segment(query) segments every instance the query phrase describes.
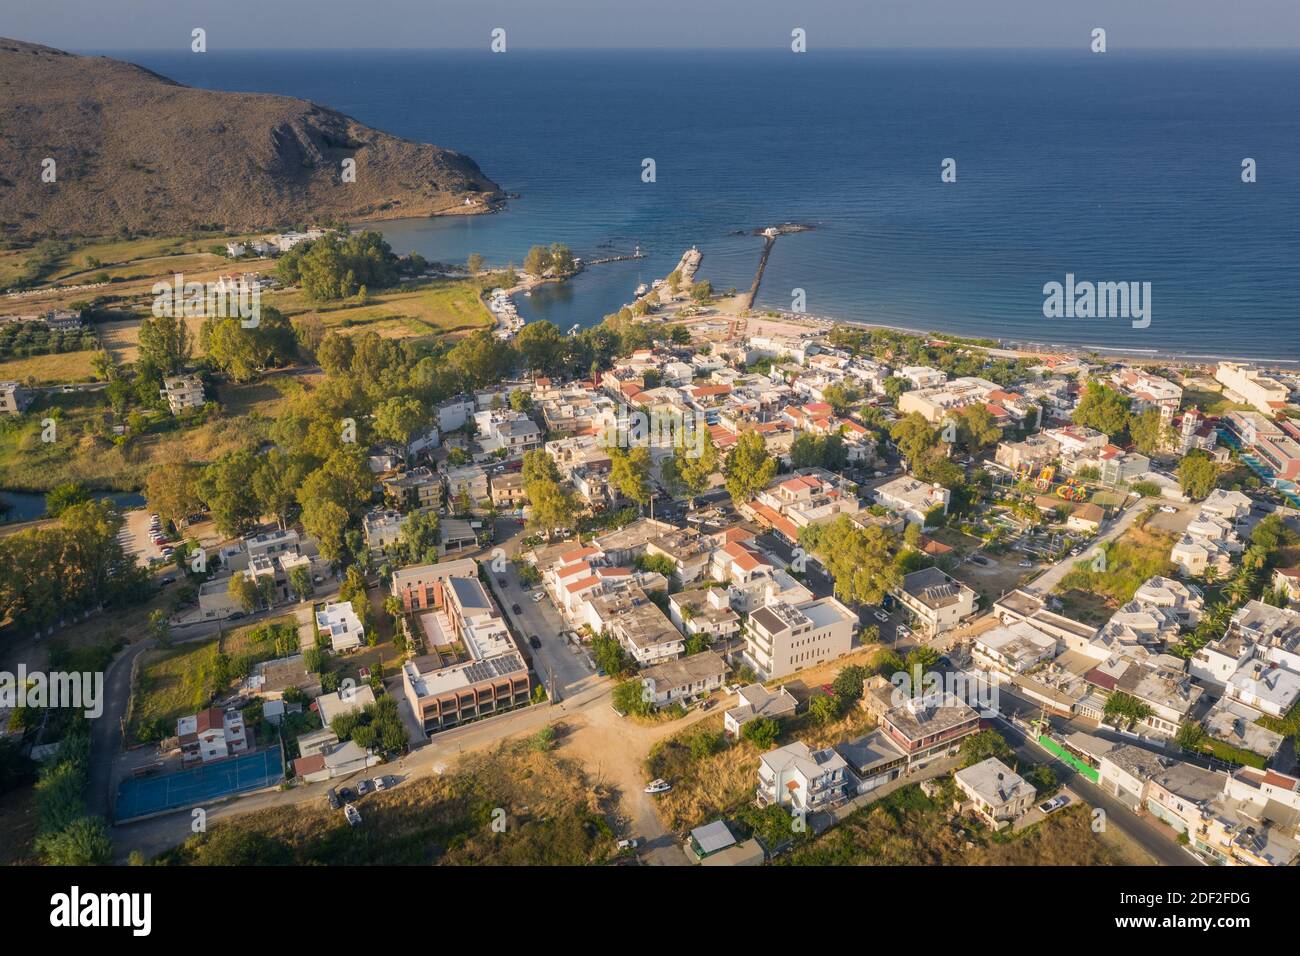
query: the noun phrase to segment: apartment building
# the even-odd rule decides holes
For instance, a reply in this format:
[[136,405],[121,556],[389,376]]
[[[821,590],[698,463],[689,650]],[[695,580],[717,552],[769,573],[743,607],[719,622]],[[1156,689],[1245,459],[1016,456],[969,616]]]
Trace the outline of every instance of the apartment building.
[[160,396],[166,400],[172,414],[177,415],[190,408],[202,407],[205,400],[204,388],[201,378],[193,373],[188,375],[169,376],[164,379],[164,388],[160,390]]
[[355,610],[350,602],[335,602],[326,604],[314,615],[318,631],[329,639],[332,651],[339,653],[354,650],[362,646],[365,638],[363,626]]
[[390,583],[390,592],[401,600],[404,610],[408,613],[441,607],[443,603],[441,590],[447,578],[455,576],[471,578],[477,576],[477,563],[470,558],[407,567],[393,572]]
[[[907,758],[908,767],[922,766],[939,757],[954,753],[960,748],[962,740],[979,731],[979,713],[953,695],[945,693],[907,698],[901,705],[891,706],[879,713],[880,728],[890,740]],[[864,694],[863,705],[870,707],[869,696]]]
[[236,709],[224,710],[214,707],[179,719],[177,723],[177,736],[184,763],[199,761],[206,763],[247,752],[249,745],[246,728],[241,713]]
[[789,806],[792,812],[808,813],[838,805],[849,795],[849,781],[846,761],[831,748],[813,751],[803,742],[797,741],[764,754],[760,757],[756,798],[759,806]]
[[598,633],[607,633],[616,638],[627,652],[641,667],[680,657],[685,652],[684,637],[640,586],[632,586],[611,593],[592,596],[583,605],[587,623]]
[[899,586],[891,593],[910,614],[917,630],[929,636],[937,636],[956,627],[965,619],[974,613],[977,595],[972,589],[953,578],[935,565],[906,575]]
[[1003,391],[996,383],[973,377],[962,377],[932,388],[925,387],[903,393],[899,398],[898,407],[900,414],[905,415],[916,412],[933,424],[939,424],[946,416],[972,405],[986,405],[996,419],[1008,419],[1013,416],[1003,403],[991,400],[1002,396],[1004,402],[1011,403],[1019,397]]
[[1263,373],[1255,367],[1229,362],[1220,362],[1215,372],[1215,379],[1223,386],[1225,395],[1232,400],[1250,405],[1265,415],[1275,415],[1288,402],[1290,390],[1284,383]]
[[1149,408],[1159,409],[1162,422],[1167,426],[1171,425],[1182,401],[1183,389],[1179,385],[1141,369],[1123,368],[1112,375],[1112,384],[1130,398],[1130,412],[1139,414]]
[[531,685],[527,667],[498,608],[477,577],[477,562],[468,560],[455,562],[459,572],[437,577],[427,569],[408,576],[397,587],[415,606],[432,599],[432,606],[417,617],[427,648],[463,648],[463,654],[452,655],[453,664],[439,651],[403,663],[403,690],[422,729],[429,734],[530,702]]
[[780,602],[761,607],[751,614],[747,624],[745,658],[765,680],[782,677],[801,669],[839,657],[849,652],[858,618],[853,611],[832,596],[795,606]]

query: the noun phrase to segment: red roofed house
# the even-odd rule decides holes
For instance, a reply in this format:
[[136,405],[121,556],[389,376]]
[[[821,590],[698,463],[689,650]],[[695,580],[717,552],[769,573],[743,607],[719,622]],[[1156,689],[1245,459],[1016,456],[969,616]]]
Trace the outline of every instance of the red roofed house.
[[223,711],[218,708],[209,708],[191,716],[180,718],[177,723],[177,734],[182,752],[182,762],[202,761],[207,762],[246,752],[248,748],[248,740],[242,715],[236,710]]

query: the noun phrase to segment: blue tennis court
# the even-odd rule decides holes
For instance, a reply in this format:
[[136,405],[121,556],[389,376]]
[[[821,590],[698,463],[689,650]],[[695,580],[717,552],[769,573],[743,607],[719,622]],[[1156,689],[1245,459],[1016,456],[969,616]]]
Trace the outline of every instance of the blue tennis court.
[[161,776],[125,779],[119,785],[115,817],[119,821],[195,805],[235,794],[272,786],[283,780],[284,772],[280,748],[276,747]]

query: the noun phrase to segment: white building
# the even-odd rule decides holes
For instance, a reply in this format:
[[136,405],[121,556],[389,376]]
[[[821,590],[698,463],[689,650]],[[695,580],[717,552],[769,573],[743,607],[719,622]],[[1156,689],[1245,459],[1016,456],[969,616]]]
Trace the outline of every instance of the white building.
[[728,669],[726,662],[717,654],[711,651],[705,651],[678,659],[666,661],[643,670],[639,674],[644,690],[645,699],[656,708],[704,697],[723,686]]
[[364,631],[360,620],[350,602],[338,602],[325,605],[316,615],[316,622],[318,630],[329,638],[332,650],[337,653],[356,649],[364,643]]
[[958,626],[960,622],[974,613],[977,594],[972,589],[953,578],[936,566],[906,574],[900,586],[892,592],[897,599],[913,616],[917,629],[930,636],[937,636]]
[[858,616],[833,596],[795,606],[781,602],[761,607],[749,616],[745,655],[752,667],[766,679],[782,677],[801,669],[839,657],[849,652]]
[[761,755],[758,773],[757,800],[760,806],[776,805],[789,807],[795,812],[807,813],[838,804],[847,796],[848,780],[847,765],[843,758],[830,748],[813,752],[804,742],[797,741]]
[[959,790],[971,800],[974,811],[995,829],[1001,829],[1029,810],[1036,796],[1035,788],[997,758],[992,757],[955,772],[954,780]]
[[909,476],[903,476],[875,488],[872,494],[875,502],[888,509],[904,516],[912,523],[924,524],[927,514],[938,506],[945,515],[951,498],[951,492],[940,484],[924,482]]
[[188,375],[170,376],[164,379],[164,387],[160,392],[160,396],[167,400],[171,413],[176,415],[189,408],[201,407],[205,400],[203,383],[199,375],[189,374]]
[[1265,415],[1274,415],[1287,403],[1290,391],[1284,383],[1260,372],[1257,368],[1230,362],[1220,362],[1215,373],[1215,379],[1223,385],[1226,396],[1235,401],[1249,404]]

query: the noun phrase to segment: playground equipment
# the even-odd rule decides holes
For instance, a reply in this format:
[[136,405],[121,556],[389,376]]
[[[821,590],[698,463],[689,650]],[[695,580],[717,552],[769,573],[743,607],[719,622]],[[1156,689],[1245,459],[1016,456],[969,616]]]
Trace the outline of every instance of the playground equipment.
[[1085,500],[1088,494],[1085,488],[1078,483],[1077,479],[1071,478],[1056,489],[1056,494],[1063,499],[1069,501],[1077,502]]
[[1019,482],[1030,478],[1032,474],[1032,467],[1028,464],[1023,464],[1017,469],[1016,477]]
[[1038,489],[1043,492],[1049,491],[1055,472],[1055,466],[1048,465],[1043,468],[1038,477],[1035,483]]

